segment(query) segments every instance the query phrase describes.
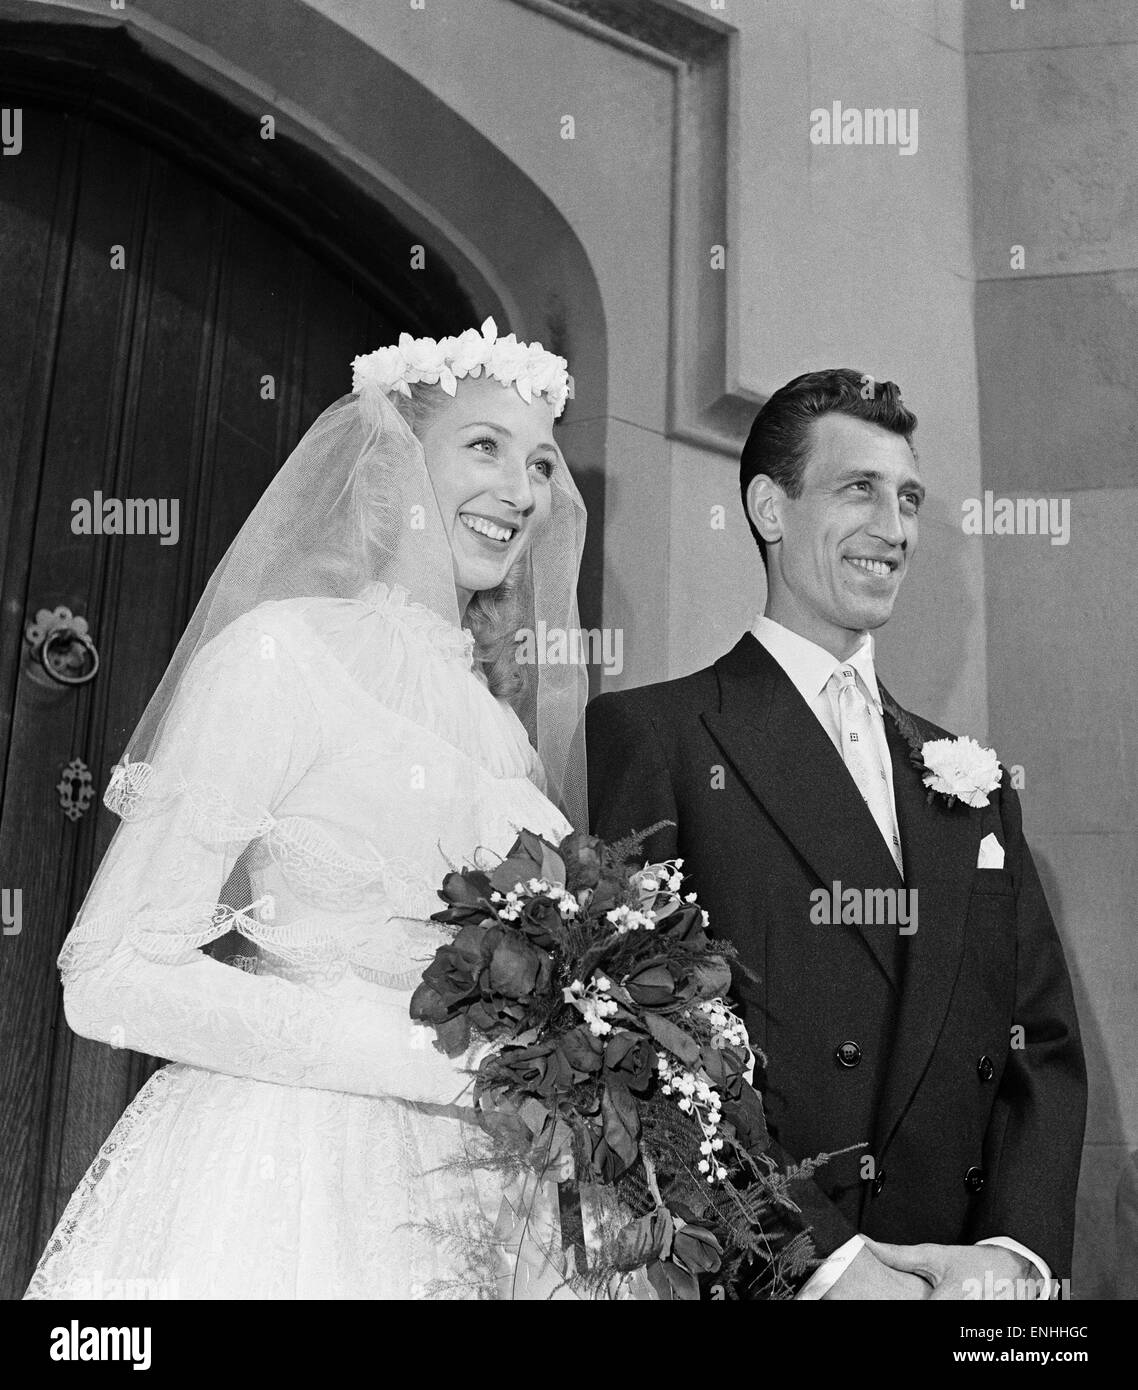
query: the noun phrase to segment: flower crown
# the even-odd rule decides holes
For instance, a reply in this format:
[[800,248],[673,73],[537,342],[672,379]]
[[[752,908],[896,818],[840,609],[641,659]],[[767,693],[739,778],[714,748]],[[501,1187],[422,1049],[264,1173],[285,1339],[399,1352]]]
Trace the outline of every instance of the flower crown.
[[454,397],[458,380],[466,377],[477,378],[483,373],[505,386],[514,385],[523,400],[530,404],[535,396],[546,396],[556,419],[561,414],[570,391],[566,360],[545,350],[539,343],[519,343],[513,333],[500,339],[493,317],[484,320],[480,332],[470,328],[457,337],[413,339],[408,333],[401,333],[398,345],[385,347],[353,359],[353,391],[359,392],[366,386],[410,397],[412,383],[440,384],[445,392]]

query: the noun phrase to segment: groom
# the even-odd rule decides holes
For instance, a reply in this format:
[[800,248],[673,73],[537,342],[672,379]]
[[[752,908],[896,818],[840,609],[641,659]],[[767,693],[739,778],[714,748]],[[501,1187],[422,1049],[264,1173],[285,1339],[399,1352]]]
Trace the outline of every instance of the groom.
[[804,1298],[1046,1297],[1069,1272],[1075,1195],[1085,1114],[1085,1069],[1067,967],[1021,825],[1019,800],[1006,775],[974,806],[926,792],[913,750],[950,734],[899,709],[875,676],[873,632],[888,620],[916,546],[922,487],[911,440],[917,423],[894,385],[837,368],[800,376],[776,392],[758,413],[741,456],[740,491],[768,575],[766,612],[715,665],[682,679],[598,697],[589,708],[590,801],[594,832],[609,839],[669,819],[645,846],[653,860],[680,856],[716,931],[735,942],[743,966],[736,989],[752,1039],[769,1060],[761,1083],[776,1155],[787,1161],[865,1143],[826,1164],[795,1192],[823,1262],[798,1292]]

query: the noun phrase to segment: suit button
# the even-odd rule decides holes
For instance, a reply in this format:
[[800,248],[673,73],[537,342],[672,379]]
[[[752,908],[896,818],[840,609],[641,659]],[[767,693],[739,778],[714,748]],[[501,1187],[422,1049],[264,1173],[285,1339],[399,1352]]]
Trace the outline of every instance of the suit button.
[[979,1059],[977,1065],[977,1069],[980,1081],[985,1083],[990,1081],[994,1074],[994,1065],[990,1057],[986,1055],[982,1055]]
[[874,1179],[872,1185],[872,1192],[874,1196],[879,1196],[884,1186],[886,1175],[883,1169],[877,1175]]
[[972,1166],[967,1171],[964,1177],[964,1185],[971,1193],[978,1193],[984,1188],[985,1176],[983,1171],[980,1167]]
[[855,1068],[861,1061],[861,1049],[856,1042],[847,1040],[838,1046],[835,1052],[835,1057],[840,1066],[847,1068]]

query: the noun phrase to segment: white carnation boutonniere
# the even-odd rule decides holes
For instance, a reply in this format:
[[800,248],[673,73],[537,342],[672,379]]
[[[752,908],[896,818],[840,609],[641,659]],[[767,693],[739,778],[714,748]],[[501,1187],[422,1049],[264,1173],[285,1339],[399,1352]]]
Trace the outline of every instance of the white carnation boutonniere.
[[922,744],[920,754],[925,771],[922,780],[931,791],[946,795],[951,806],[957,798],[972,807],[979,808],[989,805],[989,794],[1000,786],[1002,774],[999,761],[993,749],[984,747],[967,735],[956,738],[931,740]]
[[989,805],[989,793],[1001,786],[1002,768],[994,750],[983,746],[969,736],[924,740],[914,718],[883,693],[883,706],[909,745],[911,761],[920,773],[930,800],[934,794],[944,795],[950,807],[958,800],[974,809]]

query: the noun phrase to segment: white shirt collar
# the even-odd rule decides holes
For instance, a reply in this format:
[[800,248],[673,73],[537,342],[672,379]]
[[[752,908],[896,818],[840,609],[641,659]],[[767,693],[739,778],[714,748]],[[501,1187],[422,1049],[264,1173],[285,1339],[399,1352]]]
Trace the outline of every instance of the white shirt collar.
[[758,615],[751,629],[752,633],[778,663],[807,703],[812,706],[837,668],[844,665],[852,666],[859,676],[864,687],[880,713],[881,703],[874,667],[874,640],[872,634],[867,632],[855,652],[843,662],[838,660],[828,651],[806,638],[764,615]]

